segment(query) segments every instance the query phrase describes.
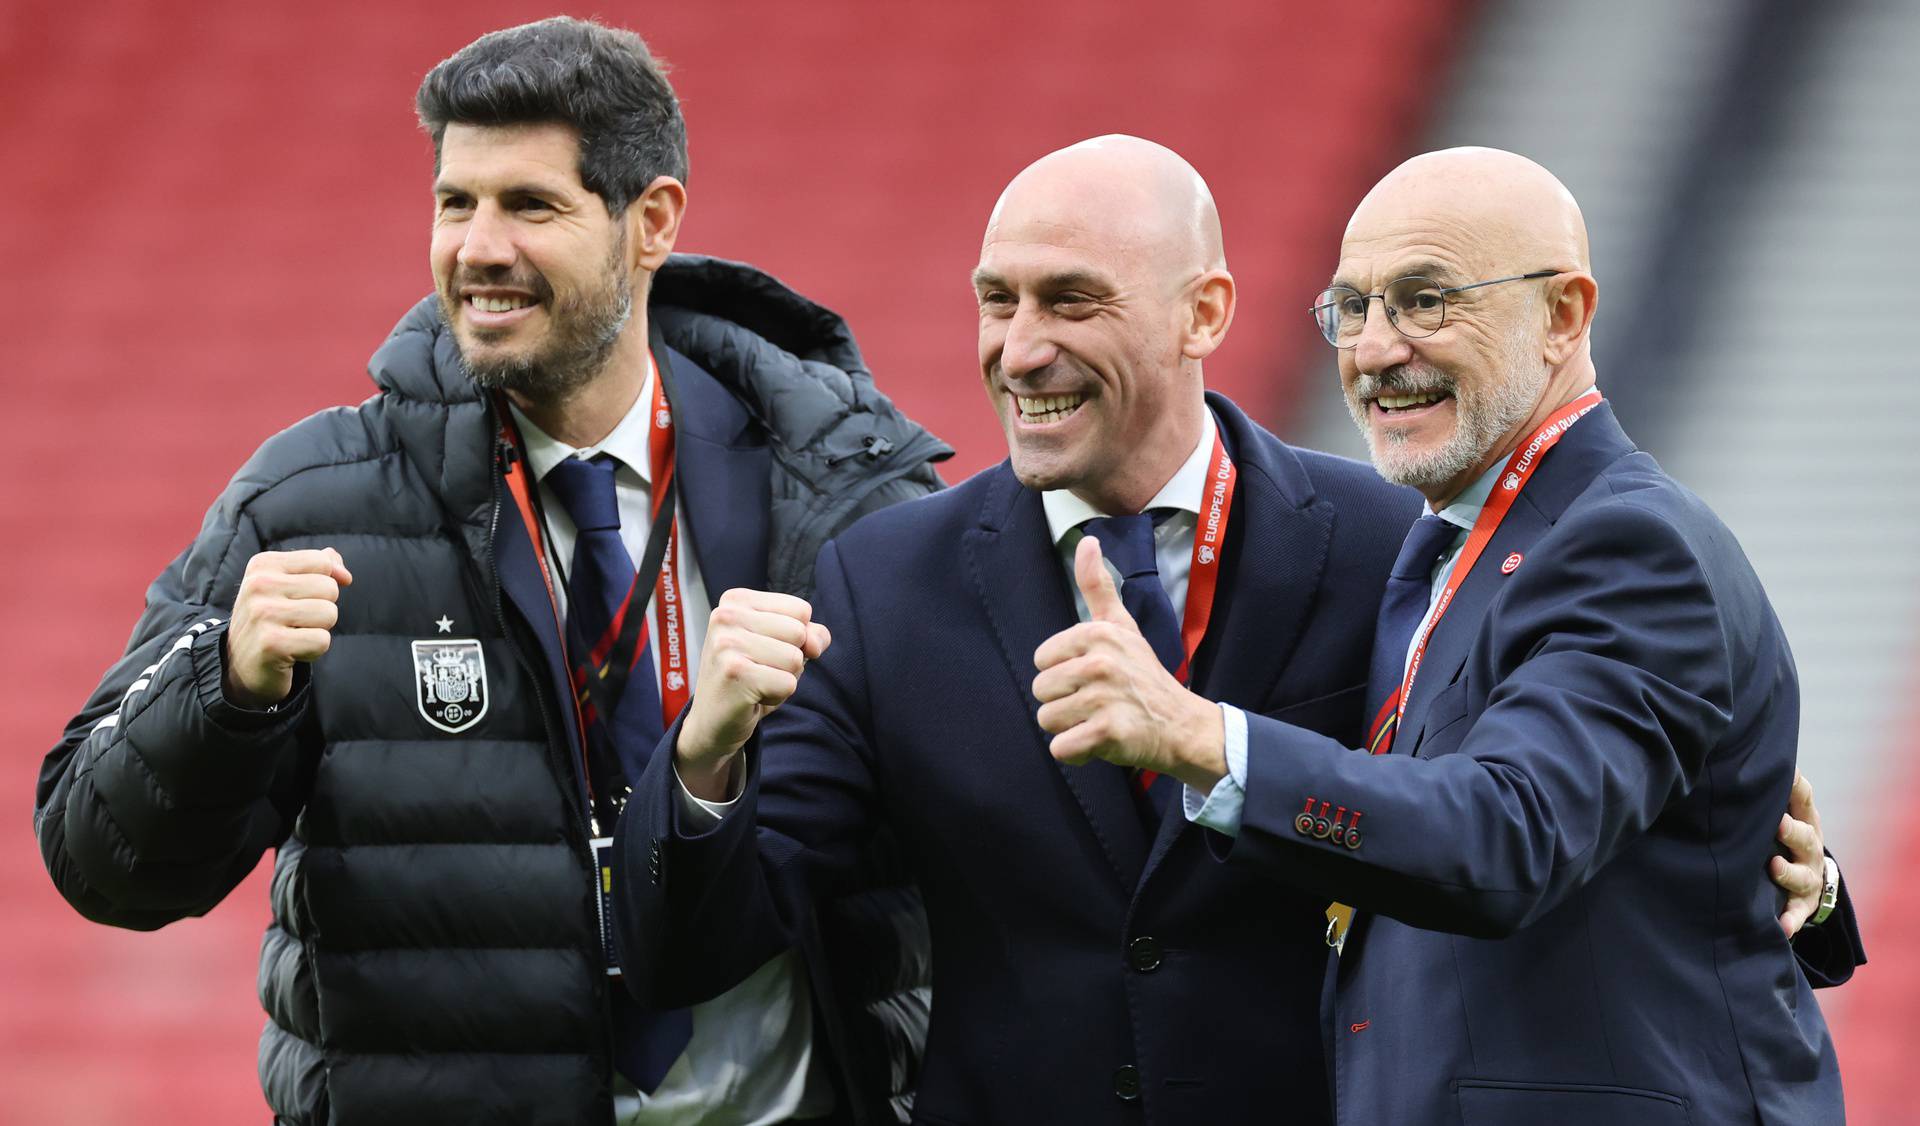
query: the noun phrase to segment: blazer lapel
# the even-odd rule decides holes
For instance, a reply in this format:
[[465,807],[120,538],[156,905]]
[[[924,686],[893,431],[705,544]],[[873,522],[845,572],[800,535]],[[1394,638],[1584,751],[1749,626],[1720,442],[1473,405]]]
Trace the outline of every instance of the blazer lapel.
[[[1268,705],[1297,644],[1320,583],[1331,541],[1332,506],[1314,499],[1299,463],[1278,439],[1258,429],[1225,397],[1208,395],[1238,474],[1228,525],[1224,559],[1212,617],[1194,663],[1193,689],[1203,697],[1257,712]],[[1177,804],[1162,820],[1143,873],[1143,885],[1190,824]]]
[[[1033,752],[1049,757],[1046,734],[1037,723],[1038,702],[1031,691],[1036,674],[1032,654],[1046,639],[1076,623],[1065,572],[1054,549],[1038,493],[1020,486],[1005,463],[993,470],[996,478],[983,506],[981,524],[963,535],[962,552],[1031,723]],[[1135,887],[1146,859],[1147,840],[1125,770],[1096,760],[1079,767],[1055,764],[1081,808],[1123,888]]]
[[1239,474],[1230,514],[1225,557],[1212,620],[1195,662],[1195,689],[1206,697],[1256,711],[1268,704],[1295,649],[1321,583],[1331,542],[1332,505],[1314,498],[1302,467],[1278,439],[1258,429],[1224,398],[1210,395]]
[[1430,705],[1440,691],[1457,679],[1489,609],[1510,573],[1501,565],[1517,552],[1523,557],[1515,566],[1524,565],[1524,556],[1605,467],[1636,450],[1622,430],[1608,405],[1604,402],[1577,421],[1549,451],[1466,577],[1431,638],[1401,721],[1401,737],[1412,736],[1403,746],[1417,755]]
[[1439,692],[1457,679],[1488,610],[1507,577],[1500,564],[1516,551],[1523,555],[1550,526],[1531,506],[1516,502],[1481,554],[1476,565],[1459,587],[1447,611],[1432,635],[1401,719],[1395,749],[1418,754],[1430,705]]
[[502,508],[494,534],[493,549],[502,592],[528,626],[539,647],[535,670],[559,696],[557,703],[567,734],[567,746],[577,749],[582,743],[568,685],[572,683],[560,646],[559,631],[550,595],[528,532],[510,497],[502,497]]
[[675,422],[675,473],[680,506],[676,515],[688,532],[709,602],[717,602],[722,592],[736,587],[765,588],[767,575],[768,513],[771,508],[769,449],[763,444],[748,444],[745,440],[752,431],[750,418],[737,401],[714,378],[682,354],[664,346],[655,335],[655,346]]

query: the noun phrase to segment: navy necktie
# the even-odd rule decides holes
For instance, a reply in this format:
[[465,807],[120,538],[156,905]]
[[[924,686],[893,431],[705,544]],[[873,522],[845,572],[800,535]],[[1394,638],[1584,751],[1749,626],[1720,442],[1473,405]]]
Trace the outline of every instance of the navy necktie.
[[[610,633],[621,608],[645,614],[648,593],[635,592],[637,569],[621,538],[613,459],[602,454],[589,461],[568,457],[549,470],[544,479],[575,524],[576,539],[567,581],[570,650],[577,693],[586,676],[600,676],[591,654],[611,647]],[[600,754],[588,756],[595,767],[594,792],[606,801],[616,784],[609,769],[616,760],[625,774],[622,788],[637,781],[651,751],[664,733],[649,644],[641,646],[631,672],[611,704],[611,717],[588,706],[593,696],[580,698],[589,742],[600,746]],[[614,1029],[613,1054],[617,1069],[642,1091],[651,1094],[685,1049],[692,1031],[688,1010],[643,1010],[617,982],[609,990]]]
[[569,614],[579,624],[581,635],[591,643],[599,641],[628,595],[635,577],[635,566],[619,534],[620,522],[615,481],[616,462],[603,454],[588,460],[568,456],[550,469],[544,479],[571,519],[577,533],[568,573]]
[[[1461,529],[1434,514],[1423,515],[1410,529],[1390,573],[1377,622],[1369,676],[1367,724],[1372,725],[1390,699],[1395,699],[1403,682],[1408,647],[1432,600],[1432,568]],[[1371,751],[1384,750],[1378,740],[1391,737],[1392,724],[1386,724],[1370,731]]]
[[577,691],[588,675],[609,687],[610,716],[600,714],[591,695],[582,698],[583,713],[588,715],[588,739],[601,741],[603,763],[617,763],[625,779],[595,778],[595,794],[613,797],[638,780],[653,749],[665,732],[649,639],[638,648],[630,670],[601,670],[593,657],[610,649],[615,620],[632,597],[629,613],[644,615],[651,591],[636,591],[636,567],[620,535],[620,521],[615,484],[616,461],[604,454],[589,461],[568,457],[550,469],[544,479],[576,525],[576,539],[567,578],[568,612],[573,642],[569,647]]
[[[1099,541],[1104,556],[1121,573],[1120,597],[1124,606],[1165,668],[1176,675],[1184,656],[1180,617],[1160,580],[1155,551],[1154,529],[1175,510],[1164,509],[1148,514],[1094,518],[1082,524],[1083,532]],[[1173,779],[1136,769],[1130,773],[1137,800],[1145,800],[1141,812],[1150,825],[1156,825],[1172,805],[1179,788]]]
[[1181,634],[1181,618],[1161,583],[1155,551],[1154,528],[1173,510],[1162,510],[1158,516],[1145,513],[1126,516],[1099,517],[1086,521],[1081,528],[1100,543],[1104,557],[1121,573],[1120,600],[1168,672],[1177,672],[1184,656]]

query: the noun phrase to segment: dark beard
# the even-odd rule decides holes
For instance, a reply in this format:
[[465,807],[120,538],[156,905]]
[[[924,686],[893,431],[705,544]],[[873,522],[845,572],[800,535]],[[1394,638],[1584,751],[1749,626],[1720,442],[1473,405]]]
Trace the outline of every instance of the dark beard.
[[[550,283],[537,273],[522,283],[548,312],[551,325],[550,339],[532,355],[474,358],[456,331],[454,338],[465,373],[482,388],[511,391],[537,403],[560,403],[571,397],[603,371],[632,313],[632,289],[623,266],[624,242],[618,242],[609,258],[605,284],[596,290],[556,304]],[[449,292],[441,293],[443,316],[454,324],[459,286],[484,279],[456,276]]]

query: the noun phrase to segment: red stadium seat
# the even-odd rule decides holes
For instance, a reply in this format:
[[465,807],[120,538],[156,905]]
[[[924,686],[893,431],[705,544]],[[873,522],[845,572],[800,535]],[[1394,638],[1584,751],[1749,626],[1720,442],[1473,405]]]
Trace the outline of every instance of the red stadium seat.
[[[12,1],[0,13],[0,145],[8,166],[0,369],[15,456],[0,528],[15,560],[0,594],[5,646],[1,807],[12,812],[14,846],[1,851],[0,1122],[202,1122],[256,1120],[254,972],[267,901],[260,870],[209,917],[143,936],[86,925],[57,897],[23,835],[35,764],[124,641],[146,582],[185,544],[220,485],[264,436],[309,412],[370,394],[363,362],[408,304],[426,292],[429,148],[411,120],[411,95],[425,69],[481,32],[547,14],[547,9],[485,0],[455,8],[346,2],[310,5]],[[1336,5],[1229,0],[1202,8],[1109,2],[1064,4],[702,3],[650,6],[639,29],[674,66],[692,136],[692,202],[683,247],[753,261],[850,317],[886,390],[961,450],[950,477],[998,461],[1001,437],[978,389],[968,275],[991,203],[1012,173],[1048,150],[1100,132],[1132,132],[1172,145],[1208,175],[1220,203],[1242,300],[1233,341],[1209,367],[1211,381],[1269,419],[1282,409],[1310,327],[1303,306],[1331,267],[1341,222],[1362,188],[1403,154],[1444,82],[1459,0]]]

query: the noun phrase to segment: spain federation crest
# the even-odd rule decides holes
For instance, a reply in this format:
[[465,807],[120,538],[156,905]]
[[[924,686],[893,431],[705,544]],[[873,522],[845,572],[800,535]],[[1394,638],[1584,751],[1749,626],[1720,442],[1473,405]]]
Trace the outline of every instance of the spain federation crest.
[[449,733],[459,733],[475,725],[487,713],[488,697],[483,650],[478,639],[450,640],[416,640],[411,643],[417,705],[423,717],[436,728]]

